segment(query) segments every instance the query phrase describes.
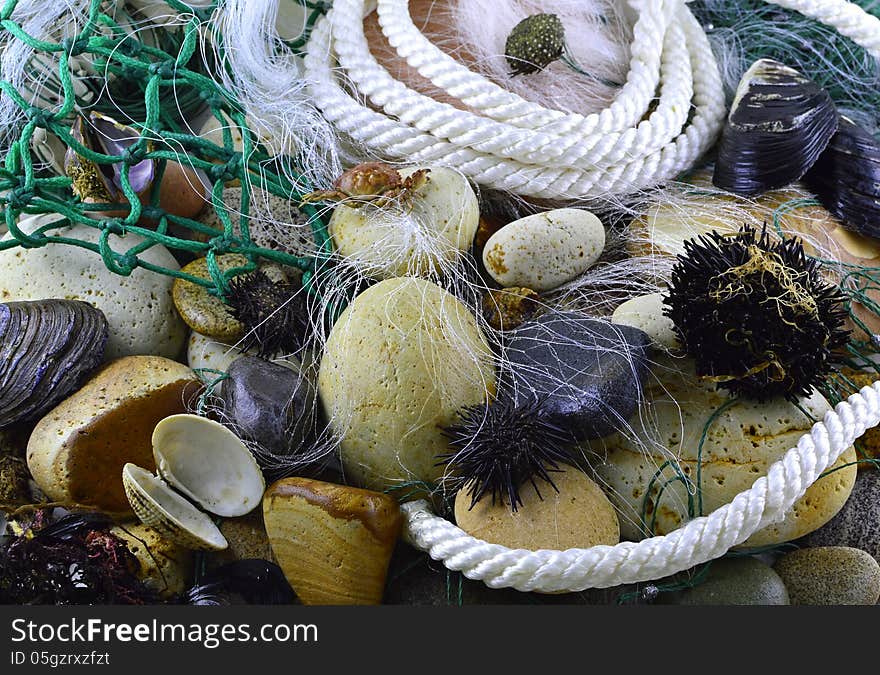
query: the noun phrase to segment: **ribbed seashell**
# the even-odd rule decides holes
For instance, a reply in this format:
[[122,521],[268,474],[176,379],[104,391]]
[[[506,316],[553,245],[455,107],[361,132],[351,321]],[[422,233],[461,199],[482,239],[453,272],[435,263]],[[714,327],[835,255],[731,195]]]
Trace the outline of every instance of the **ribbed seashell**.
[[207,418],[189,414],[179,414],[165,418],[156,425],[152,439],[157,476],[130,463],[125,465],[122,477],[126,495],[134,512],[143,523],[159,531],[162,536],[188,548],[210,550],[222,550],[228,547],[227,541],[208,515],[198,508],[223,517],[244,516],[261,503],[265,487],[265,482],[256,460],[241,440],[226,427]]
[[103,312],[85,302],[70,300],[51,299],[46,300],[0,303],[0,427],[41,417],[79,387],[89,374],[101,364],[108,336],[108,324]]
[[172,490],[159,478],[144,469],[128,462],[123,469],[122,479],[127,497],[135,514],[143,524],[155,529],[163,538],[193,550],[222,550],[228,547],[228,542],[210,518],[187,500]]
[[880,238],[880,144],[874,136],[847,118],[841,116],[839,130],[832,139],[828,147],[804,178],[804,182],[816,195],[826,209],[842,221],[846,227],[867,236]]
[[751,196],[786,186],[800,179],[811,168],[828,145],[838,126],[838,113],[828,93],[796,70],[770,59],[761,59],[752,65],[740,82],[720,141],[713,179],[715,187],[742,195]]

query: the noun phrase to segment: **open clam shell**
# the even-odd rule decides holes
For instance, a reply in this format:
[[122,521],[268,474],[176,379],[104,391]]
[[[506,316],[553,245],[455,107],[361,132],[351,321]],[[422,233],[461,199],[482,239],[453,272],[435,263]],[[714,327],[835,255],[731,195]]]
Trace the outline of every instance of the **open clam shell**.
[[838,128],[838,113],[829,95],[823,89],[794,69],[769,59],[761,59],[752,65],[740,82],[721,138],[713,179],[715,187],[742,195],[751,196],[786,186],[798,180],[811,168],[828,145]]
[[873,135],[847,118],[841,117],[838,131],[832,139],[828,147],[804,178],[804,182],[816,195],[828,211],[841,220],[846,227],[867,236],[880,238],[880,144]]
[[146,470],[128,462],[124,467],[122,476],[126,495],[137,517],[146,525],[156,530],[162,537],[188,548],[198,550],[225,550],[228,546],[228,542],[209,516],[195,507],[192,503],[174,491],[162,480]]
[[169,484],[211,513],[224,517],[244,516],[260,504],[265,490],[265,482],[256,460],[241,440],[226,427],[205,417],[189,414],[180,414],[168,417],[159,422],[155,428],[152,438],[154,456],[159,474]]
[[227,542],[205,511],[223,517],[234,517],[247,514],[262,502],[265,481],[256,461],[244,443],[231,431],[217,422],[193,414],[180,414],[165,418],[156,425],[152,438],[153,453],[157,469],[156,475],[130,463],[125,465],[122,476],[126,494],[133,511],[144,524],[154,528],[166,538],[191,549],[220,550],[227,548]]

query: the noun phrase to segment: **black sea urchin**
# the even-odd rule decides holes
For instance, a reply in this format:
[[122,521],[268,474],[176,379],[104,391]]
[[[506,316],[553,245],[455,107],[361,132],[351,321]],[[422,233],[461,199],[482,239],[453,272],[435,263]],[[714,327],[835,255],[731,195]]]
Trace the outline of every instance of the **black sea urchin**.
[[716,232],[685,243],[685,251],[673,266],[671,286],[665,299],[666,311],[687,351],[695,360],[697,374],[729,390],[732,394],[762,400],[781,395],[790,400],[809,394],[812,388],[822,384],[833,368],[836,350],[846,344],[850,333],[842,328],[847,314],[840,291],[822,280],[818,262],[806,256],[800,240],[788,239],[772,242],[765,228],[759,236],[754,228],[744,227],[738,234],[726,236]]
[[258,355],[265,358],[280,353],[293,353],[302,346],[308,325],[307,313],[300,286],[287,282],[273,282],[261,269],[253,273],[230,280],[226,300],[235,318],[245,326],[246,333],[240,345],[242,351],[257,347]]
[[531,482],[540,496],[535,478],[542,480],[557,490],[549,472],[559,469],[559,463],[571,464],[572,460],[569,447],[573,440],[570,434],[543,418],[541,402],[537,399],[518,406],[507,400],[500,399],[490,405],[484,404],[464,408],[459,414],[459,422],[443,430],[455,452],[441,456],[442,463],[450,465],[456,474],[466,482],[472,509],[484,494],[491,493],[493,505],[496,499],[506,500],[514,512],[523,503],[518,490],[525,482]]

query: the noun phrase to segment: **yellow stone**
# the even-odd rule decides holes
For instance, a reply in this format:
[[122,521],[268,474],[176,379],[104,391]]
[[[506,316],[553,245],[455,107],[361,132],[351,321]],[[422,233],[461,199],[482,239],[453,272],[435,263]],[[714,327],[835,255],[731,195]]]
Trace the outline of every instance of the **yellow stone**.
[[32,475],[39,488],[52,500],[87,505],[112,513],[127,513],[131,510],[122,485],[122,468],[128,461],[151,471],[155,469],[151,439],[156,424],[165,417],[185,411],[200,389],[197,375],[188,367],[165,358],[153,356],[130,356],[115,361],[100,371],[79,390],[44,416],[35,427],[27,445],[27,462]]
[[383,595],[389,562],[402,527],[402,515],[395,499],[385,494],[303,478],[289,478],[278,481],[269,488],[264,496],[263,511],[266,529],[276,560],[302,603],[308,605],[353,605],[380,604]]
[[462,407],[484,403],[494,395],[495,379],[494,357],[473,315],[458,299],[434,284],[417,278],[398,278],[380,282],[357,297],[336,322],[327,341],[319,372],[319,394],[333,432],[341,439],[340,454],[348,480],[360,486],[381,491],[413,481],[436,482],[445,469],[437,464],[439,455],[448,453],[448,441],[441,429],[453,423]]
[[111,527],[111,533],[122,539],[139,563],[138,576],[148,587],[157,592],[164,598],[180,595],[190,586],[193,574],[193,552],[161,537],[157,531],[145,525],[133,522]]
[[[708,515],[765,476],[770,465],[781,458],[831,407],[817,391],[799,403],[815,419],[810,419],[797,407],[781,398],[761,403],[743,399],[731,404],[709,423],[711,416],[730,400],[725,392],[696,378],[691,360],[662,358],[645,385],[646,401],[632,428],[594,443],[594,450],[608,451],[606,461],[594,467],[619,513],[622,538],[637,540],[650,533],[641,520],[657,534],[666,534],[684,525],[691,514],[700,516],[699,499],[694,488],[699,481],[703,515]],[[759,547],[794,540],[822,526],[842,508],[854,485],[857,467],[850,465],[819,479],[792,508],[782,522],[767,526],[744,542],[743,547]],[[851,447],[838,460],[833,469],[854,462],[856,453]],[[701,437],[708,426],[701,449]]]
[[467,486],[458,492],[455,501],[455,516],[458,526],[474,537],[511,548],[564,550],[570,548],[587,548],[597,545],[614,545],[620,541],[620,532],[618,518],[614,508],[599,486],[579,469],[567,468],[563,471],[551,473],[551,477],[558,490],[540,480],[536,480],[540,495],[530,483],[525,484],[518,490],[523,502],[514,513],[507,503],[497,500],[493,506],[491,494],[486,495],[470,510],[471,497],[467,495]]

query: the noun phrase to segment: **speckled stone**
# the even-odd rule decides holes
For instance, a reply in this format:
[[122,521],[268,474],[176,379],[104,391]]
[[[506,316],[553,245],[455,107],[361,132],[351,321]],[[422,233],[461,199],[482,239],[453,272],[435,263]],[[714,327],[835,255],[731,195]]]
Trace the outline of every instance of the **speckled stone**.
[[642,331],[628,326],[619,326],[575,312],[548,312],[534,320],[523,324],[510,333],[506,353],[511,365],[511,384],[505,384],[500,393],[513,397],[515,392],[535,393],[547,396],[543,409],[557,425],[567,429],[579,439],[600,438],[622,428],[638,408],[642,380],[647,375],[649,339]]
[[257,509],[242,517],[222,519],[218,527],[228,543],[228,548],[222,551],[212,552],[207,555],[207,568],[212,569],[233,561],[249,559],[262,559],[274,562],[274,557],[263,520],[263,514],[261,509]]
[[[659,535],[667,534],[683,525],[691,515],[698,515],[699,503],[689,495],[668,458],[672,450],[683,475],[695,481],[699,468],[703,515],[708,515],[767,474],[768,467],[783,456],[815,423],[793,404],[780,398],[760,403],[742,398],[728,405],[705,430],[708,421],[729,399],[727,393],[696,377],[692,360],[658,355],[652,376],[646,380],[642,417],[650,421],[650,426],[635,423],[629,431],[604,438],[601,446],[607,453],[606,461],[593,464],[619,514],[623,539],[638,540],[650,534],[642,519]],[[821,527],[840,510],[851,491],[857,473],[854,465],[855,451],[850,447],[833,466],[841,468],[816,481],[779,522],[767,525],[744,542],[744,547],[760,547],[790,541]],[[799,403],[815,419],[821,419],[831,405],[816,391]],[[690,499],[695,513],[687,512]]]
[[[83,248],[61,244],[49,244],[43,247],[28,249],[17,247],[0,252],[0,301],[59,299],[79,300],[92,304],[103,312],[109,324],[109,337],[104,356],[108,360],[122,356],[148,354],[176,358],[180,355],[186,336],[186,327],[174,307],[172,300],[172,278],[141,268],[135,268],[129,276],[120,276],[107,269],[99,255]],[[180,266],[165,247],[157,244],[139,255],[141,259],[158,267],[177,270]],[[97,244],[101,232],[84,224],[49,232]],[[144,239],[130,232],[124,238],[111,234],[108,243],[114,251],[123,252],[142,243]],[[19,225],[25,233],[60,219],[57,213],[26,218]]]
[[605,245],[605,230],[600,220],[593,214],[583,209],[563,208],[536,214],[509,223],[490,237],[483,250],[482,258],[485,269],[501,287],[522,286],[541,292],[551,290],[579,276],[598,260]]
[[446,269],[470,249],[477,230],[479,219],[479,206],[477,198],[467,179],[459,172],[443,167],[413,167],[399,170],[404,179],[420,168],[429,168],[428,181],[409,199],[396,206],[351,208],[343,203],[336,206],[327,227],[340,256],[372,278],[385,279],[410,275],[427,276]]
[[336,322],[327,341],[319,372],[319,393],[324,412],[340,441],[340,455],[350,482],[379,491],[411,481],[436,482],[445,469],[438,465],[438,455],[448,452],[448,441],[441,428],[451,425],[462,407],[483,403],[494,395],[495,381],[494,358],[475,318],[466,306],[441,287],[419,278],[400,278],[383,281],[358,295]]
[[[790,605],[790,600],[788,592],[781,578],[772,568],[753,557],[729,558],[713,561],[704,582],[685,590],[659,594],[658,600],[659,604],[692,605]],[[686,581],[683,576],[677,580]]]
[[459,527],[476,538],[511,548],[564,550],[570,548],[588,548],[595,545],[616,545],[619,541],[619,525],[615,510],[598,485],[577,468],[567,468],[551,475],[558,492],[546,483],[537,480],[540,496],[529,482],[518,490],[523,502],[515,512],[501,500],[493,502],[491,493],[485,495],[470,509],[471,498],[467,493],[467,486],[458,492],[455,502],[455,518]]
[[852,492],[841,510],[828,523],[805,538],[803,544],[810,547],[827,546],[843,546],[857,548],[868,552],[880,563],[880,470],[869,470],[858,473]]
[[46,414],[35,427],[27,445],[27,463],[39,488],[52,500],[87,505],[112,513],[127,513],[131,510],[122,485],[122,468],[128,461],[153,472],[155,465],[151,441],[153,430],[160,419],[185,411],[200,389],[197,376],[188,367],[165,358],[150,356],[131,356],[113,362],[100,371],[77,392]]
[[[173,283],[173,301],[181,317],[192,330],[215,339],[233,343],[243,335],[244,327],[232,314],[228,306],[218,296],[210,294],[208,288],[178,277]],[[222,272],[247,265],[248,261],[245,257],[237,254],[216,256],[217,265]],[[200,258],[183,267],[181,272],[203,279],[211,279],[206,258]]]
[[784,554],[775,563],[774,568],[786,585],[793,605],[875,605],[880,597],[880,564],[868,553],[859,549],[844,547],[818,547],[802,549]]

